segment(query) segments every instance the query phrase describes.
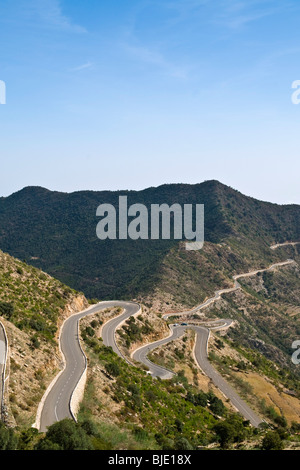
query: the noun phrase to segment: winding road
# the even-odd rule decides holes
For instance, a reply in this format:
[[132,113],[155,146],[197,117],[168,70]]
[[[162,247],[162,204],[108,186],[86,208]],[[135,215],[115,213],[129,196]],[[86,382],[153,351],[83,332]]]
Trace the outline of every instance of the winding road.
[[273,264],[269,267],[265,269],[261,269],[248,272],[233,276],[234,283],[233,287],[216,291],[214,296],[208,299],[203,303],[196,307],[188,311],[181,312],[175,313],[170,313],[163,315],[164,320],[170,318],[168,317],[182,316],[183,314],[188,315],[194,314],[210,305],[212,303],[220,299],[223,294],[230,293],[235,291],[241,288],[240,284],[238,283],[238,279],[249,277],[256,275],[259,273],[271,271],[276,268],[280,267],[294,263],[294,261],[289,259],[289,260]]
[[224,396],[230,400],[235,409],[241,413],[254,427],[258,427],[262,420],[245,402],[228,383],[214,368],[210,363],[208,359],[208,343],[211,329],[220,329],[228,327],[233,322],[227,319],[225,324],[218,327],[210,328],[192,325],[182,326],[178,326],[170,325],[172,334],[167,338],[156,343],[140,348],[133,353],[133,358],[137,361],[147,365],[151,371],[153,376],[159,377],[162,379],[167,379],[172,377],[174,373],[152,363],[147,357],[150,351],[158,347],[174,340],[184,335],[187,329],[193,329],[196,333],[196,340],[194,350],[194,355],[196,362],[201,370],[211,379],[216,387],[222,392]]
[[[131,363],[122,353],[117,345],[115,337],[116,330],[131,316],[136,315],[140,312],[140,305],[134,302],[108,301],[96,304],[83,311],[68,318],[62,326],[59,341],[64,363],[63,368],[48,388],[40,404],[34,426],[42,432],[46,431],[48,426],[65,418],[75,418],[75,413],[72,407],[72,400],[87,369],[87,359],[81,347],[78,334],[79,328],[79,321],[87,315],[91,315],[107,308],[119,307],[123,310],[121,314],[105,323],[101,333],[104,344],[111,347],[121,358]],[[197,364],[202,370],[231,402],[236,409],[254,426],[258,426],[263,420],[244,402],[234,390],[209,363],[207,355],[208,342],[211,330],[223,328],[230,326],[232,320],[222,320],[224,324],[218,325],[221,321],[216,319],[215,326],[197,326],[193,325],[181,326],[170,325],[170,335],[166,338],[141,347],[134,351],[132,355],[133,360],[147,366],[152,376],[167,379],[172,377],[175,373],[151,362],[147,357],[149,352],[182,336],[188,327],[196,332],[196,339],[194,353]],[[293,263],[293,259],[274,264],[268,268],[234,276],[234,287],[227,289],[218,290],[213,297],[191,310],[184,312],[167,314],[162,317],[166,319],[171,316],[192,314],[206,307],[220,298],[222,294],[232,292],[241,288],[237,280],[243,277],[247,277]]]
[[290,246],[288,245],[294,246],[300,244],[300,242],[283,242],[285,243],[281,243],[273,245],[270,246],[270,249],[274,250],[280,247]]
[[62,326],[59,340],[64,364],[62,371],[58,374],[47,390],[39,407],[36,420],[34,427],[38,428],[41,432],[45,432],[50,425],[65,418],[75,418],[71,404],[74,391],[77,387],[87,367],[87,362],[86,357],[81,347],[78,333],[80,320],[88,315],[91,315],[108,308],[116,307],[120,307],[125,310],[121,315],[110,321],[103,327],[102,334],[104,342],[107,346],[112,346],[115,352],[123,357],[116,344],[114,334],[116,327],[132,315],[137,314],[140,310],[140,305],[130,302],[109,301],[105,302],[101,302],[77,314],[73,315],[66,320]]

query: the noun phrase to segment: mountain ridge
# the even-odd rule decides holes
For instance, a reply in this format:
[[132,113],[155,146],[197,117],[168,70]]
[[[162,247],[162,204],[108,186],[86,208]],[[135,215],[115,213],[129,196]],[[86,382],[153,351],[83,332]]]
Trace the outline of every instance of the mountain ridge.
[[128,195],[128,204],[141,203],[148,207],[152,204],[205,204],[205,241],[216,244],[229,243],[232,249],[257,264],[260,260],[266,264],[273,259],[269,253],[269,246],[273,243],[300,239],[300,205],[281,205],[259,201],[221,183],[216,180],[211,180],[193,185],[183,184],[168,184],[137,191],[78,191],[71,193],[52,191],[42,187],[28,186],[6,198],[0,200],[0,249],[45,271],[67,284],[91,297],[106,299],[119,297],[132,298],[151,290],[158,281],[162,262],[172,249],[181,250],[180,242],[173,240],[99,240],[96,235],[96,227],[99,220],[96,216],[96,208],[103,203],[109,203],[117,207],[119,195]]
[[24,192],[35,191],[35,190],[42,191],[50,193],[56,193],[68,195],[89,193],[117,193],[137,193],[149,191],[155,189],[159,189],[167,187],[196,187],[200,185],[207,184],[214,184],[217,186],[230,189],[233,191],[246,197],[263,203],[270,204],[276,206],[283,207],[297,206],[300,204],[294,203],[279,203],[273,202],[266,200],[257,198],[254,196],[248,195],[230,185],[227,185],[215,179],[208,180],[204,180],[203,182],[190,184],[191,183],[167,183],[161,184],[157,186],[149,186],[143,189],[127,189],[123,188],[111,190],[107,189],[99,189],[95,190],[83,189],[71,191],[54,190],[47,188],[43,186],[35,185],[31,185],[25,186],[19,190],[15,191],[7,196],[0,196],[0,199],[6,199]]

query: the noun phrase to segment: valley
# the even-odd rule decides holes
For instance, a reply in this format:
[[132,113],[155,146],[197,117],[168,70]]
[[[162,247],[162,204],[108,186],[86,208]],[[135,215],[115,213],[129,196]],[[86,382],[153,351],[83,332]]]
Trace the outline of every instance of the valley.
[[[254,200],[216,182],[209,182],[196,186],[206,201],[207,240],[200,251],[186,251],[184,241],[149,240],[149,247],[137,240],[135,251],[131,240],[125,240],[121,253],[118,246],[101,245],[100,258],[95,257],[90,267],[93,272],[96,260],[108,258],[97,274],[97,285],[106,290],[103,300],[88,297],[97,292],[86,288],[80,293],[48,275],[52,271],[32,225],[30,235],[34,238],[30,248],[26,232],[16,245],[13,233],[18,225],[18,206],[14,207],[15,221],[0,232],[0,242],[13,254],[22,247],[26,263],[1,252],[2,268],[0,275],[0,314],[9,342],[7,363],[4,416],[7,425],[21,430],[33,425],[29,446],[36,448],[47,444],[48,427],[71,419],[79,429],[86,420],[93,420],[95,428],[93,441],[98,448],[160,448],[165,446],[218,447],[220,425],[240,429],[232,442],[252,449],[258,445],[255,436],[261,441],[268,430],[281,434],[285,447],[297,447],[297,430],[300,425],[300,407],[299,366],[291,362],[292,344],[300,335],[299,314],[300,291],[299,256],[297,237],[299,233],[299,206],[280,207]],[[49,224],[40,209],[53,200],[60,204],[66,196],[37,188],[28,188],[21,196],[30,199],[38,193],[36,204],[27,200],[26,211],[34,211],[36,223]],[[168,194],[168,203],[174,203],[179,196],[185,202],[195,188],[176,184],[176,195],[170,186],[127,195],[131,201],[146,200],[150,192],[158,204]],[[57,217],[57,233],[74,235],[70,248],[61,253],[61,262],[65,263],[68,252],[71,260],[78,233],[63,230]],[[125,283],[123,288],[108,286],[112,266],[116,274],[116,266]],[[0,216],[5,216],[6,206],[11,208],[21,197],[17,194],[0,202]],[[79,206],[97,195],[79,194],[70,195],[77,200]],[[76,263],[82,281],[88,282],[77,250]],[[88,248],[82,231],[80,241],[84,254]],[[239,425],[243,420],[248,423],[243,434]],[[154,432],[155,416],[161,432]],[[48,243],[56,243],[53,229],[51,242],[47,234]],[[172,421],[171,409],[176,409],[176,419]],[[45,271],[29,264],[45,265]],[[199,415],[196,428],[192,415]],[[115,195],[105,194],[112,201]],[[70,285],[85,286],[81,282]],[[122,301],[109,300],[120,297]]]

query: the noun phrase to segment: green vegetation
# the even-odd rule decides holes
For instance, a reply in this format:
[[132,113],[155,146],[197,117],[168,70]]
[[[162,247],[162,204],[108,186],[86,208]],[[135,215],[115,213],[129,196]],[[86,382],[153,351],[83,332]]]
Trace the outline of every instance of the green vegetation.
[[[148,207],[152,204],[205,204],[205,242],[218,243],[224,242],[231,245],[232,251],[227,260],[231,270],[240,270],[246,266],[266,264],[273,259],[279,258],[278,254],[269,250],[268,246],[274,241],[299,240],[299,206],[283,206],[262,202],[246,196],[216,181],[207,181],[201,184],[191,185],[182,184],[166,185],[141,191],[99,192],[85,191],[68,194],[50,191],[37,187],[29,187],[6,198],[0,198],[0,216],[3,229],[0,234],[0,248],[14,256],[42,269],[67,284],[93,298],[133,298],[153,291],[154,287],[166,280],[162,264],[172,248],[178,249],[178,241],[154,240],[145,240],[99,241],[96,236],[96,226],[99,220],[96,216],[96,210],[100,203],[109,203],[117,207],[119,195],[127,195],[129,204],[142,203]],[[199,261],[197,253],[182,253],[186,261],[182,270],[192,283]],[[224,279],[224,275],[214,269],[216,276],[215,285]],[[201,299],[202,290],[197,294],[196,289],[190,287],[194,294],[193,299]],[[181,294],[184,300],[189,301],[182,289]],[[220,253],[219,265],[223,259]]]
[[[203,445],[213,438],[212,428],[216,422],[216,419],[207,406],[203,407],[195,405],[186,399],[188,385],[183,377],[177,376],[173,381],[166,381],[154,380],[140,369],[130,366],[116,355],[111,348],[104,347],[100,340],[94,341],[85,336],[85,341],[88,346],[89,359],[103,366],[109,374],[115,378],[110,385],[110,392],[115,402],[121,405],[121,409],[118,413],[118,417],[129,431],[134,432],[137,426],[143,429],[137,432],[146,434],[156,441],[158,446],[170,445],[174,450],[176,438],[185,438],[195,449],[199,445]],[[92,409],[95,405],[90,398],[84,400],[81,410],[80,419],[92,417]],[[88,380],[88,388],[92,387],[93,377]],[[137,417],[133,420],[133,415]]]
[[283,450],[284,446],[283,447],[283,442],[278,432],[274,431],[276,432],[268,432],[264,438],[263,439],[261,448],[268,451],[271,450]]
[[37,269],[7,255],[0,251],[0,315],[14,324],[20,329],[33,334],[31,340],[33,348],[38,348],[40,344],[38,338],[43,338],[48,341],[53,341],[57,328],[57,324],[59,317],[68,303],[70,303],[78,294],[68,287]]
[[257,406],[261,415],[276,426],[284,428],[288,425],[284,416],[278,414],[272,406],[266,406],[265,400],[258,400],[251,385],[240,377],[237,376],[236,372],[252,372],[259,373],[262,377],[266,377],[280,392],[283,386],[286,390],[291,390],[294,397],[300,398],[300,388],[298,376],[286,368],[281,368],[272,361],[267,359],[263,354],[241,345],[225,337],[221,339],[227,343],[230,347],[238,352],[244,359],[242,360],[237,360],[227,356],[220,356],[213,352],[210,353],[210,359],[223,376],[227,378],[244,398],[253,406],[253,402]]
[[[57,423],[56,423],[49,427],[45,437],[39,441],[35,448],[37,450],[93,450],[94,448],[91,437],[94,430],[92,423],[85,422],[80,425],[71,420],[66,419]],[[97,440],[97,434],[92,437]]]
[[16,435],[12,429],[10,429],[6,428],[4,424],[0,421],[0,450],[16,450],[18,446],[18,439]]
[[[296,380],[299,376],[300,368],[291,362],[292,346],[293,341],[300,337],[300,319],[297,311],[300,300],[300,277],[297,265],[293,265],[286,267],[282,267],[276,271],[239,280],[243,290],[243,296],[234,294],[222,295],[226,303],[226,308],[223,304],[223,312],[215,308],[214,313],[217,317],[223,315],[238,321],[235,328],[230,328],[228,335],[234,342],[236,347],[243,346],[249,350],[261,353],[259,365],[261,369],[265,367],[267,372],[285,383],[288,389],[292,386],[294,390],[299,390]],[[276,371],[276,365],[285,370],[284,374],[279,377]],[[299,254],[295,249],[294,258],[299,261]],[[289,315],[289,311],[296,313]],[[251,360],[256,360],[253,356]]]
[[247,422],[243,421],[242,417],[236,416],[232,416],[217,424],[214,428],[218,438],[218,440],[222,449],[228,449],[232,443],[240,443],[247,439],[250,435],[248,425],[247,427]]
[[[220,441],[220,430],[215,426],[225,420],[232,424],[236,433],[231,443],[239,442],[247,437],[251,440],[254,436],[252,428],[241,418],[237,418],[226,409],[222,401],[211,392],[205,393],[188,383],[183,371],[179,372],[173,379],[164,381],[153,379],[142,370],[131,366],[117,356],[111,348],[105,347],[100,339],[92,338],[84,333],[86,329],[82,328],[82,332],[91,369],[97,364],[107,372],[111,379],[110,383],[106,390],[110,395],[115,403],[119,405],[116,414],[120,429],[127,434],[127,442],[132,435],[144,439],[144,448],[148,448],[149,442],[155,443],[157,448],[168,449],[196,449],[213,443],[217,446]],[[97,390],[94,384],[94,377],[90,374],[84,399],[79,416],[79,422],[93,418],[93,410],[101,408],[102,404],[97,398]],[[101,427],[101,416],[97,423]]]
[[143,336],[148,335],[154,331],[148,320],[139,315],[140,316],[136,319],[132,316],[126,321],[124,326],[118,331],[119,336],[125,340],[125,344],[128,349],[131,344],[141,340],[142,342]]
[[215,396],[213,392],[206,393],[202,391],[194,394],[190,391],[187,392],[186,400],[192,403],[196,406],[208,407],[214,415],[219,416],[224,416],[226,413],[226,409],[223,403],[220,399]]
[[[300,262],[300,246],[288,247],[274,251],[269,249],[270,243],[299,239],[300,206],[277,206],[249,198],[215,181],[198,185],[167,185],[138,192],[87,192],[63,194],[38,188],[27,188],[7,198],[0,198],[0,216],[4,228],[0,234],[0,247],[30,264],[12,259],[0,251],[0,315],[28,335],[26,342],[33,354],[41,349],[42,342],[53,342],[61,312],[78,294],[62,282],[87,293],[90,305],[96,303],[98,298],[148,298],[150,307],[152,293],[158,291],[162,301],[172,309],[174,305],[195,306],[221,288],[231,287],[233,274],[267,266],[274,262],[289,258]],[[174,379],[168,381],[154,380],[141,369],[132,367],[118,357],[96,337],[100,321],[93,320],[82,332],[89,357],[89,379],[78,422],[64,421],[55,425],[44,435],[25,427],[12,430],[0,425],[0,449],[139,449],[194,449],[212,447],[226,449],[247,446],[269,450],[282,448],[299,440],[299,424],[294,422],[290,427],[285,417],[262,400],[255,403],[271,424],[269,431],[254,430],[239,416],[228,411],[221,400],[212,393],[205,393],[189,383],[183,371],[178,372]],[[226,338],[217,338],[210,358],[216,366],[249,402],[254,401],[254,389],[244,378],[247,373],[256,372],[265,377],[280,391],[283,387],[296,398],[300,399],[299,367],[291,363],[291,343],[300,337],[300,275],[298,266],[290,266],[274,272],[266,272],[253,278],[241,279],[242,291],[226,295],[206,311],[209,317],[236,319],[235,327],[229,329]],[[205,246],[200,252],[188,252],[178,242],[158,240],[127,240],[102,242],[96,238],[96,209],[103,201],[117,205],[119,194],[127,195],[129,204],[140,202],[148,206],[153,203],[205,203]],[[157,334],[153,325],[142,316],[130,318],[118,332],[127,349],[146,335]],[[103,404],[98,396],[93,373],[100,368],[105,377],[105,392],[114,406],[109,411],[114,421],[109,423],[101,418]],[[184,347],[176,347],[172,358],[156,357],[171,368],[186,357]],[[21,373],[20,356],[10,362],[10,375]],[[227,345],[236,351],[240,359],[220,355]],[[42,390],[43,372],[36,367],[35,377]],[[11,393],[10,404],[17,400],[15,393]],[[38,267],[60,279],[56,281]],[[25,408],[29,406],[27,401],[21,404]]]

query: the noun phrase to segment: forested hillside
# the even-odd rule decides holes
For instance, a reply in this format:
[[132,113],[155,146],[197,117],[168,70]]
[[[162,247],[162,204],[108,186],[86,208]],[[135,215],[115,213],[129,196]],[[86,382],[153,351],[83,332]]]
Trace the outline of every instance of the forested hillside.
[[[178,241],[170,240],[99,240],[96,235],[96,227],[99,220],[96,216],[97,207],[106,202],[118,207],[119,195],[128,195],[128,205],[135,203],[145,204],[150,209],[151,204],[205,204],[205,241],[214,243],[229,242],[234,250],[242,260],[242,264],[264,262],[271,259],[269,245],[274,242],[300,239],[300,206],[281,206],[255,200],[240,193],[216,181],[208,181],[198,185],[175,184],[146,189],[142,191],[101,191],[97,192],[85,191],[69,194],[50,191],[40,187],[28,187],[6,198],[0,198],[0,248],[14,256],[44,270],[74,288],[85,293],[88,297],[107,298],[131,298],[151,292],[161,281],[161,266],[172,248],[178,251]],[[241,260],[237,260],[236,266],[233,253],[232,262],[233,268],[239,268]],[[194,254],[193,259],[201,255]]]

